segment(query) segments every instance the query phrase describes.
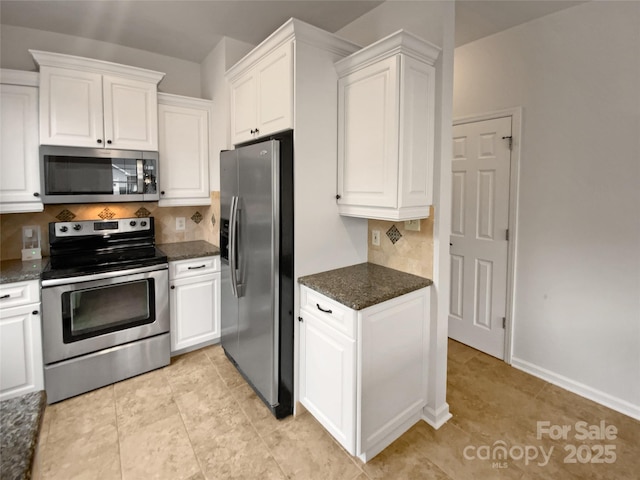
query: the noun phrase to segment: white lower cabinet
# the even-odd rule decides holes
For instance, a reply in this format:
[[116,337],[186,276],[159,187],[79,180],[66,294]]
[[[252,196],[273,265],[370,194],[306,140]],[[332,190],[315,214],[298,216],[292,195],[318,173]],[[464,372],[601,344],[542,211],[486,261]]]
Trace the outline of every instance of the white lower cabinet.
[[375,456],[422,418],[422,409],[426,404],[429,289],[424,288],[358,311],[350,309],[302,285],[301,289],[300,340],[300,402],[348,452],[366,462]]
[[170,278],[170,293],[171,351],[172,355],[181,353],[216,342],[220,336],[220,266],[219,257],[203,257],[193,259],[170,262],[169,272]]
[[34,280],[0,285],[0,401],[44,389],[42,346],[41,332],[40,293],[39,281]]

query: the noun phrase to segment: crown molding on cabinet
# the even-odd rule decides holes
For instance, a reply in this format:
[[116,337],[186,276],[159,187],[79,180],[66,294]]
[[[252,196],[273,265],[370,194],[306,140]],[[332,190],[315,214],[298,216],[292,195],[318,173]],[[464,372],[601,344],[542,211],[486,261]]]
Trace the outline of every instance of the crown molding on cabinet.
[[93,59],[71,55],[40,51],[30,49],[29,51],[38,65],[52,67],[65,68],[101,74],[114,75],[140,81],[159,83],[165,75],[165,73],[145,69],[101,60]]
[[185,96],[160,92],[158,92],[158,103],[160,104],[176,106],[182,107],[203,108],[207,109],[212,107],[213,101],[211,100]]
[[36,72],[21,71],[17,70],[5,69],[0,69],[0,83],[5,84],[39,87],[39,74]]
[[384,59],[399,54],[403,54],[433,66],[439,56],[441,49],[437,46],[406,31],[402,30],[398,31],[366,47],[335,63],[337,73],[341,76],[346,75],[357,69],[360,69]]
[[359,45],[340,38],[331,33],[302,21],[291,17],[290,19],[262,42],[252,50],[226,72],[226,78],[232,79],[242,74],[254,66],[269,52],[289,41],[303,42],[343,56],[349,55],[361,49]]

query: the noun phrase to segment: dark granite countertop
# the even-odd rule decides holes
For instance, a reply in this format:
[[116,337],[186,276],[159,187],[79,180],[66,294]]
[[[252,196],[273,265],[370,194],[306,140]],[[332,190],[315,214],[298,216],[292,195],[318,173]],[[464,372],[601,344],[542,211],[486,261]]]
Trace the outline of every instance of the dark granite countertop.
[[0,402],[0,478],[10,480],[27,480],[31,478],[31,473],[33,458],[38,439],[46,402],[45,391],[38,391]]
[[40,276],[45,267],[46,267],[50,258],[46,257],[41,259],[25,261],[17,260],[5,260],[0,263],[0,284],[12,283],[17,282],[33,280],[40,280]]
[[210,243],[203,240],[196,241],[192,241],[171,243],[160,244],[156,246],[167,255],[169,261],[175,261],[208,256],[215,256],[220,254],[220,251],[218,247]]
[[298,282],[354,310],[360,310],[431,285],[432,280],[371,263],[364,263],[299,278]]

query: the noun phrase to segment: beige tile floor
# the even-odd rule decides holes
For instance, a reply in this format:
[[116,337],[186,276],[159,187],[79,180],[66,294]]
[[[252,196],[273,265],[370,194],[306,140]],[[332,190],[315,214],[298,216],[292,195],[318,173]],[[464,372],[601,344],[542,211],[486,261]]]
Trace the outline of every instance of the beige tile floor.
[[[308,413],[277,422],[224,356],[220,346],[210,347],[172,359],[171,366],[46,407],[34,478],[39,480],[106,479],[131,480],[145,479],[190,480],[213,479],[335,479],[356,480],[379,479],[551,479],[638,479],[640,470],[640,423],[512,368],[499,361],[450,340],[448,396],[453,418],[437,431],[421,421],[366,465],[348,455]],[[577,450],[582,443],[574,438],[577,421],[598,426],[602,420],[618,428],[617,439],[588,441],[581,451],[582,460],[596,457],[600,445],[613,445],[614,463],[564,463],[573,444]],[[548,421],[553,425],[573,427],[566,440],[535,437],[537,421]],[[514,457],[498,464],[476,458],[472,455],[498,443],[509,448]],[[516,447],[547,451],[554,447],[548,463],[540,467],[541,456],[527,465]]]

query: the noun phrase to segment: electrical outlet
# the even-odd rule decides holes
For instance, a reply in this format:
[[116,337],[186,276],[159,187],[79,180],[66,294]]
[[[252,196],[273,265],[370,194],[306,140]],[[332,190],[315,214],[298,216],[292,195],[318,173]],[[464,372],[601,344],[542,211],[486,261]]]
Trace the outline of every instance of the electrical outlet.
[[404,228],[405,226],[405,230],[412,231],[420,231],[420,220],[418,219],[413,219],[415,220],[411,220],[405,221]]
[[380,246],[380,231],[378,230],[372,230],[372,245],[376,246]]
[[185,217],[176,217],[176,231],[184,231],[185,229],[186,224],[185,223]]

